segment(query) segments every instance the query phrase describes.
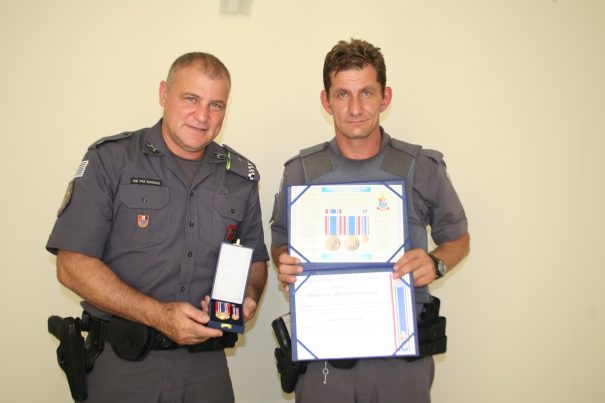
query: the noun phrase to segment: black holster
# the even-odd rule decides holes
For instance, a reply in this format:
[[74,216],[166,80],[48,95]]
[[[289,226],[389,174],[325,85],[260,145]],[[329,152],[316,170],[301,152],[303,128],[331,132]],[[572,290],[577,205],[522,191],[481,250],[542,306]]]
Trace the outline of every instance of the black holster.
[[295,388],[299,375],[306,372],[306,362],[295,362],[292,360],[291,341],[290,336],[284,321],[280,316],[271,323],[274,332],[279,345],[279,347],[275,349],[274,354],[277,361],[277,369],[280,376],[280,382],[282,390],[286,393],[291,393]]
[[63,318],[56,316],[52,316],[48,318],[48,331],[61,342],[56,350],[58,363],[61,369],[65,372],[70,390],[72,398],[77,401],[82,401],[87,400],[86,374],[92,371],[96,357],[101,353],[102,345],[92,342],[85,342],[81,334],[81,330],[88,331],[88,323],[82,321],[78,318],[69,317]]
[[402,357],[408,361],[414,361],[424,357],[445,353],[447,348],[446,323],[446,317],[439,316],[440,304],[439,298],[432,296],[430,302],[424,305],[418,319],[417,329],[418,333],[419,353],[417,357]]

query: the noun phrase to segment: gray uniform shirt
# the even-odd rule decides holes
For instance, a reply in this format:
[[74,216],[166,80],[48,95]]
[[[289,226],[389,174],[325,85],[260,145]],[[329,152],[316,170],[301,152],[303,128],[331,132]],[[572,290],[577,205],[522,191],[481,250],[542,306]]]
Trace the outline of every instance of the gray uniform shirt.
[[[410,247],[428,249],[427,226],[431,226],[431,235],[436,244],[456,239],[467,232],[467,219],[462,205],[447,174],[441,153],[433,150],[421,149],[412,166],[406,183],[411,202],[408,208],[408,220],[410,232]],[[387,147],[391,147],[391,137],[381,129],[382,141],[380,152],[374,157],[363,160],[351,160],[343,157],[338,148],[335,139],[326,144],[332,170],[306,183],[300,154],[286,162],[280,191],[275,200],[271,229],[273,245],[282,245],[288,243],[287,212],[287,187],[294,185],[353,182],[383,180],[399,180],[403,178],[382,169]],[[427,286],[416,290],[416,298],[418,303],[426,302],[425,297],[428,293]]]
[[[192,184],[187,180],[163,141],[160,120],[154,127],[102,139],[89,148],[70,186],[71,196],[67,195],[46,246],[53,254],[59,249],[70,250],[101,259],[125,282],[145,294],[162,301],[184,301],[198,307],[203,297],[211,292],[220,245],[234,232],[244,246],[253,248],[253,261],[265,261],[269,259],[264,241],[258,187],[259,176],[254,165],[230,149],[213,143],[208,146]],[[84,302],[82,306],[96,316],[107,316],[103,312]]]

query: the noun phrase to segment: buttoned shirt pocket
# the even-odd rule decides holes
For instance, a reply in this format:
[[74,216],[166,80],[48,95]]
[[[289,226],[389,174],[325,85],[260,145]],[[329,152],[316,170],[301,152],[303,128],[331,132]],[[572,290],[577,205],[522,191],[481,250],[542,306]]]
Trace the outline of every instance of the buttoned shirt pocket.
[[165,187],[133,184],[120,185],[119,197],[119,206],[116,217],[115,222],[119,229],[120,235],[124,241],[145,244],[154,244],[165,240],[169,231],[167,231],[170,221],[170,215],[167,207],[170,197],[169,189]]
[[[200,226],[200,238],[206,240],[217,247],[219,247],[221,242],[225,241],[229,241],[228,233],[231,232],[233,236],[240,232],[240,224],[244,218],[245,208],[246,204],[245,200],[230,195],[220,194],[212,194],[212,216],[205,220],[205,225]],[[207,217],[210,211],[200,211],[200,217]],[[212,223],[211,228],[206,227],[210,223]]]

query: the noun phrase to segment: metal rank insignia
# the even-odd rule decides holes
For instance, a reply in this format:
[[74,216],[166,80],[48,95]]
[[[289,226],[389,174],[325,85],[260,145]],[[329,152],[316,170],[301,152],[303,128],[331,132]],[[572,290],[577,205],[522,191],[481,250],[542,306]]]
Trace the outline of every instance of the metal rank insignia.
[[226,302],[216,301],[215,304],[215,316],[220,320],[227,320],[231,316],[230,312],[231,304],[230,304]]

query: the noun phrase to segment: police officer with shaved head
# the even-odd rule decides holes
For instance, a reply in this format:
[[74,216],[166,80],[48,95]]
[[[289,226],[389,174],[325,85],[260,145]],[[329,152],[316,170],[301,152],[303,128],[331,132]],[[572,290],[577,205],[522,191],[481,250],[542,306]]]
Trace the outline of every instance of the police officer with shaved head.
[[231,83],[229,71],[220,60],[211,54],[197,52],[183,55],[174,61],[165,80],[159,85],[159,101],[163,109],[163,117],[152,127],[104,138],[90,146],[71,181],[46,247],[57,256],[57,276],[60,283],[82,297],[85,312],[81,324],[88,329],[87,350],[94,347],[94,367],[86,376],[88,402],[234,402],[234,396],[224,349],[234,345],[236,335],[209,327],[209,301],[221,243],[237,241],[254,250],[243,306],[244,320],[253,318],[266,281],[268,254],[264,243],[258,187],[259,175],[254,164],[231,148],[214,142],[223,125]]

